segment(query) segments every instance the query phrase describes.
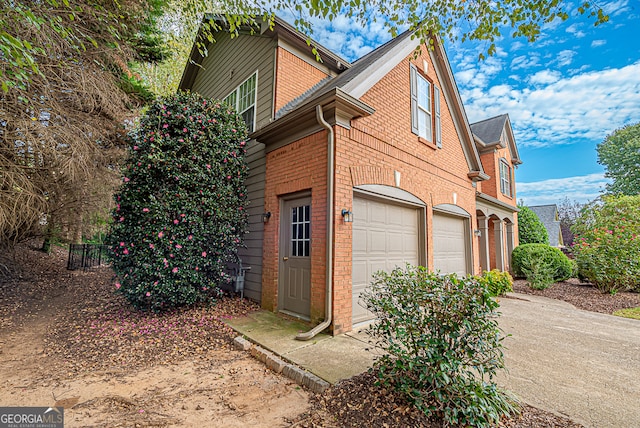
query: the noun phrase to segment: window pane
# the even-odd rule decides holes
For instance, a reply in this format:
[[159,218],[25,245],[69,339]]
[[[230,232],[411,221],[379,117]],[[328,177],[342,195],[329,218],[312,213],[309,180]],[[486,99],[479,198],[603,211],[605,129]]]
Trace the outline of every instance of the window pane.
[[304,241],[298,241],[298,249],[297,256],[305,256],[304,249]]
[[293,207],[295,208],[292,208],[292,221],[293,223],[297,222],[297,208]]
[[305,238],[304,233],[304,225],[303,223],[299,223],[297,226],[297,235],[298,239],[303,239]]
[[247,131],[250,133],[253,132],[254,118],[254,113],[255,109],[256,108],[252,107],[251,108],[247,110],[242,113],[242,117],[247,127]]
[[310,224],[311,223],[307,222],[305,224],[304,238],[306,239],[310,239]]
[[308,205],[304,207],[305,211],[305,215],[304,218],[306,222],[310,221],[310,206]]
[[310,255],[310,243],[308,240],[304,242],[304,251],[303,255],[307,257]]

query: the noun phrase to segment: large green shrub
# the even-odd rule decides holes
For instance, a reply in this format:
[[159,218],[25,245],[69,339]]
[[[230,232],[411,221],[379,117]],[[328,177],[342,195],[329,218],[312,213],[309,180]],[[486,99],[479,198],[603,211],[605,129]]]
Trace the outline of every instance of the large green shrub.
[[549,243],[548,233],[544,225],[536,214],[532,210],[525,206],[518,206],[519,210],[518,215],[518,230],[519,244],[530,244],[532,243],[545,244]]
[[572,249],[577,264],[580,277],[588,280],[602,291],[613,293],[624,290],[633,290],[640,291],[640,196],[608,196],[602,198],[602,201],[589,204],[583,209],[572,230],[576,235]]
[[421,267],[407,266],[405,270],[397,268],[390,273],[379,272],[374,275],[373,283],[363,296],[366,307],[376,315],[377,321],[368,328],[368,332],[385,353],[375,363],[379,384],[392,388],[406,396],[409,401],[428,415],[441,418],[449,424],[479,427],[487,427],[516,410],[514,402],[497,387],[493,379],[498,370],[504,368],[501,333],[495,316],[498,305],[491,297],[487,289],[473,277],[461,278],[451,275],[442,277]]
[[487,288],[491,296],[500,296],[513,291],[513,279],[509,273],[510,272],[502,271],[496,269],[489,271],[485,271],[476,279]]
[[112,226],[107,241],[112,247],[112,260],[117,279],[116,287],[135,307],[156,310],[191,304],[207,298],[221,281],[226,280],[226,266],[243,240],[247,221],[245,179],[247,171],[245,157],[246,126],[240,117],[226,106],[189,93],[179,93],[154,103],[141,119],[138,127],[130,136],[131,147],[128,160],[123,170],[123,184],[117,194]]
[[524,244],[515,248],[512,253],[512,266],[515,276],[520,277],[525,277],[533,289],[544,289],[556,282],[565,280],[571,277],[574,270],[571,261],[558,248],[552,247],[546,244]]

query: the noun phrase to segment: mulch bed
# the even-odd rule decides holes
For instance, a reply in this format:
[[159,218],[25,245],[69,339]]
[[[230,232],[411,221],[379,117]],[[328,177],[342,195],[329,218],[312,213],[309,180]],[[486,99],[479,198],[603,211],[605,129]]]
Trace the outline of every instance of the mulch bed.
[[615,294],[605,293],[602,292],[588,283],[581,282],[577,279],[572,279],[554,284],[545,290],[535,290],[529,287],[527,281],[520,279],[513,282],[514,292],[541,296],[564,301],[570,303],[579,309],[608,314],[613,314],[616,310],[636,307],[640,307],[640,294],[631,292],[619,292]]

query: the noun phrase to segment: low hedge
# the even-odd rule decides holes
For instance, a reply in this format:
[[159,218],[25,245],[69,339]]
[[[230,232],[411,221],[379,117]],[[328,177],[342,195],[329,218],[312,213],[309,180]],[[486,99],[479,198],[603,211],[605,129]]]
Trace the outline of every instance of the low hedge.
[[516,277],[522,277],[526,278],[532,288],[541,289],[547,288],[555,282],[566,280],[572,276],[574,268],[570,260],[558,248],[552,247],[546,244],[523,244],[514,249],[512,255],[512,268]]

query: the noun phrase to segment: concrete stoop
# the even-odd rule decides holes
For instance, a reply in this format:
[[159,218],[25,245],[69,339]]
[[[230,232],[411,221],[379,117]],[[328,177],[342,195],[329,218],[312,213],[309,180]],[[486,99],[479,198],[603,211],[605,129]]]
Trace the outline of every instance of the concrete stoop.
[[316,393],[323,393],[330,385],[329,383],[310,372],[303,369],[290,362],[286,361],[277,355],[246,339],[241,336],[234,338],[234,345],[237,349],[249,352],[255,358],[265,364],[268,368],[277,373],[282,374],[302,386],[304,386]]

